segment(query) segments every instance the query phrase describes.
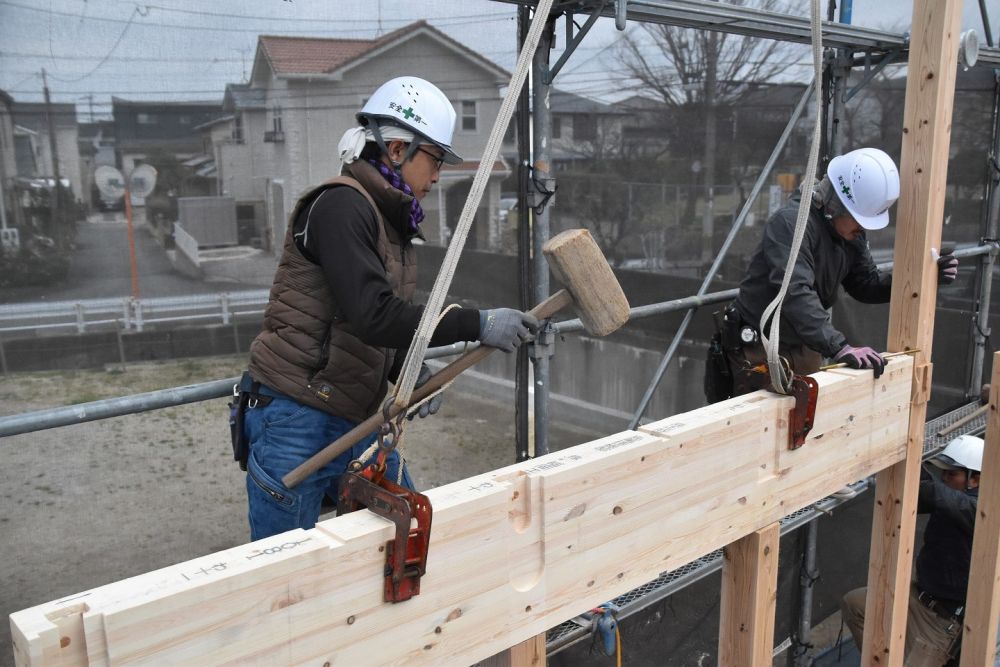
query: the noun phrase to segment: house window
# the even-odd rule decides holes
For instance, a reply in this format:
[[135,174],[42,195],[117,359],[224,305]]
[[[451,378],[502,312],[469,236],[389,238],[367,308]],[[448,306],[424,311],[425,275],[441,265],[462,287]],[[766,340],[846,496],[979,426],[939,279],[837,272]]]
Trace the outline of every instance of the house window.
[[243,122],[242,114],[237,114],[234,118],[234,123],[232,131],[232,138],[235,143],[244,143]]
[[140,125],[152,125],[157,123],[157,119],[154,115],[146,113],[138,113],[136,117],[137,123]]
[[272,130],[277,133],[283,132],[282,121],[282,106],[275,104],[272,109]]
[[573,116],[573,137],[574,141],[587,141],[596,139],[597,131],[596,122],[596,118],[590,115],[578,114]]
[[551,131],[551,135],[553,139],[560,139],[562,134],[562,118],[558,116],[553,116],[552,119]]
[[461,126],[463,131],[477,131],[477,105],[475,100],[463,100],[461,103]]
[[181,115],[178,120],[179,124],[184,125],[190,125],[191,123],[191,116],[189,115]]

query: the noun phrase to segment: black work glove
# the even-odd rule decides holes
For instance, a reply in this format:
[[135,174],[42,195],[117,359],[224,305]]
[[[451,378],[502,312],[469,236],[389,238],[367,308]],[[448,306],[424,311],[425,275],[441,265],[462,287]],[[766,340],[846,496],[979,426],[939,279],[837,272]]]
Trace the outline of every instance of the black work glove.
[[480,331],[479,340],[481,344],[499,349],[505,352],[512,352],[537,331],[539,324],[538,320],[531,314],[510,308],[499,308],[488,310],[480,311]]
[[874,370],[874,376],[876,379],[880,377],[885,367],[885,360],[872,347],[853,347],[849,345],[845,345],[834,357],[834,361],[838,363],[845,363],[850,367],[856,369],[866,369],[870,368]]
[[[437,413],[441,405],[443,398],[442,394],[439,393],[429,400],[420,405],[418,409],[407,416],[410,421],[416,416],[423,418]],[[413,388],[418,389],[432,378],[432,372],[426,364],[422,364],[420,372]]]
[[938,281],[939,285],[945,285],[954,282],[958,274],[959,259],[953,256],[954,247],[942,248],[939,259],[937,260],[938,272]]

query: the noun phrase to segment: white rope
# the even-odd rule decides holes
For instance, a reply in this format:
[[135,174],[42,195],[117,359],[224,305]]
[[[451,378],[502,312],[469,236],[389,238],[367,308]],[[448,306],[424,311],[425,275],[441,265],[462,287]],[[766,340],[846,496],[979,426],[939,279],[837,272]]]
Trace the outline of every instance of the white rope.
[[405,360],[395,391],[394,398],[396,406],[406,406],[410,400],[423,359],[455,271],[470,228],[495,162],[498,157],[502,142],[514,110],[518,96],[526,78],[552,6],[553,0],[539,0],[534,16],[484,153],[445,257]]
[[[791,380],[791,374],[779,360],[780,326],[782,304],[788,289],[805,232],[814,189],[821,133],[820,117],[821,111],[821,86],[814,84],[814,95],[816,110],[812,141],[807,166],[800,189],[801,195],[792,243],[781,286],[777,295],[763,312],[759,327],[761,338],[767,354],[768,366],[773,387],[778,393],[786,394]],[[811,18],[812,50],[815,82],[820,81],[822,74],[822,36],[819,0],[811,0]],[[770,317],[769,335],[764,334]]]

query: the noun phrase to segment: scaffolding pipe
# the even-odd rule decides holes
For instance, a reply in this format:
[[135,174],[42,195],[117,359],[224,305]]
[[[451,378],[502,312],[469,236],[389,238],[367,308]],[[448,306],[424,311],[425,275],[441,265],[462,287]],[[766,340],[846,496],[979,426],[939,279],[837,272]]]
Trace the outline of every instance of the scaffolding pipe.
[[[984,366],[990,334],[989,319],[992,291],[992,278],[995,265],[995,251],[983,256],[980,265],[979,278],[978,311],[974,320],[974,350],[967,397],[975,397],[979,396],[984,374]],[[994,82],[993,118],[991,155],[987,157],[987,175],[985,187],[985,216],[982,227],[984,242],[988,239],[995,243],[1000,225],[1000,165],[997,161],[1000,157],[1000,73],[994,71]]]
[[[234,384],[240,380],[237,376],[227,379],[161,390],[127,397],[102,400],[70,406],[0,417],[0,438],[20,434],[142,412],[200,401],[231,396]],[[630,320],[694,309],[702,306],[733,300],[739,289],[733,289],[630,308]],[[432,359],[458,355],[478,347],[479,343],[456,343],[427,349],[425,359]],[[576,333],[585,330],[580,319],[571,319],[551,325],[554,334]],[[988,254],[998,249],[993,243],[955,252],[960,258]],[[880,270],[891,268],[892,262],[877,264]]]
[[[696,296],[700,297],[705,295],[720,266],[764,184],[767,180],[795,125],[807,105],[816,83],[814,79],[806,87],[801,97],[741,210],[734,221],[727,237],[721,247],[700,286]],[[695,310],[689,310],[673,338],[629,425],[629,429],[635,429],[646,410],[653,394],[661,381],[676,351],[685,332],[693,319]]]
[[[629,321],[657,315],[693,309],[706,305],[729,301],[735,298],[738,293],[738,289],[734,288],[728,290],[697,296],[691,296],[678,299],[630,308]],[[558,334],[584,332],[585,328],[580,318],[555,323],[554,328]]]
[[[540,303],[549,296],[549,267],[541,249],[550,236],[549,202],[538,189],[540,184],[547,193],[554,187],[550,180],[551,158],[551,112],[550,103],[551,87],[548,77],[549,58],[554,36],[554,17],[550,16],[535,53],[531,75],[533,87],[533,169],[532,180],[535,184],[537,205],[534,210],[533,226],[534,295],[536,304]],[[548,453],[548,410],[550,350],[536,343],[531,346],[531,355],[533,366],[534,412],[534,457]]]
[[[736,34],[785,42],[812,44],[809,16],[799,16],[706,0],[629,0],[627,7],[627,21],[668,25]],[[909,39],[908,34],[898,33],[829,21],[822,21],[822,41],[825,46],[858,50],[888,51],[897,48],[907,48]],[[980,47],[978,66],[995,67],[1000,65],[1000,49],[992,46]],[[538,0],[495,0],[512,4],[534,6]],[[601,10],[601,16],[611,18],[616,17],[617,5]]]
[[980,12],[984,28],[984,33],[987,46],[992,47],[994,46],[993,38],[987,9],[985,0],[979,0]]
[[812,658],[808,652],[808,639],[811,633],[811,621],[814,585],[819,576],[816,568],[817,554],[818,526],[817,515],[807,525],[806,539],[800,576],[800,606],[796,648],[794,655],[794,667],[808,667],[812,662]]

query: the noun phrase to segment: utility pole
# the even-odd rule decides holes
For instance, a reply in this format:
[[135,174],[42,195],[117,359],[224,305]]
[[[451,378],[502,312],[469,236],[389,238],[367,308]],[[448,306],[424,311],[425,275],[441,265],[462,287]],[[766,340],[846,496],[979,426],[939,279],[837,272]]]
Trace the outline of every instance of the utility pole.
[[41,70],[43,82],[43,89],[51,155],[53,172],[54,184],[52,192],[51,210],[52,222],[52,232],[54,232],[59,218],[59,205],[60,174],[53,115],[51,104],[49,89],[47,85],[47,78],[45,68]]

